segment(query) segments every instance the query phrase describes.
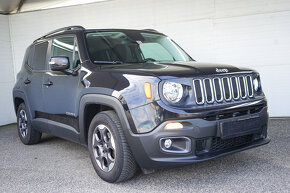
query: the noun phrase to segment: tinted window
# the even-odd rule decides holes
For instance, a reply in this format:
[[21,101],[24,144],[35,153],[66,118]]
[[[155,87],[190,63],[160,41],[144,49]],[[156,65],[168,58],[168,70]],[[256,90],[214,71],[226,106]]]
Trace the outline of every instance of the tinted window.
[[23,65],[27,65],[31,68],[33,67],[32,65],[33,57],[34,49],[34,45],[33,45],[29,47],[28,47],[25,54],[23,62]]
[[30,48],[32,47],[28,47],[26,50],[25,55],[23,61],[23,65],[28,65],[28,60],[30,52]]
[[33,63],[32,69],[33,68],[35,70],[45,70],[46,60],[47,49],[48,47],[48,42],[43,42],[45,43],[41,43],[34,46]]
[[52,45],[52,52],[51,56],[54,57],[69,57],[70,69],[73,69],[79,65],[80,63],[79,61],[78,50],[75,43],[74,38],[75,37],[61,37],[63,38],[58,38],[53,40]]

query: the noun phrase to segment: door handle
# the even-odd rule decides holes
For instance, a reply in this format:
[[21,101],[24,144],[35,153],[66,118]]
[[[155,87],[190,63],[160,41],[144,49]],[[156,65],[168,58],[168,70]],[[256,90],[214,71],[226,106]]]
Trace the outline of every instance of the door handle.
[[53,82],[49,81],[43,84],[44,85],[47,87],[48,87],[53,85]]
[[26,85],[31,83],[32,82],[28,79],[27,78],[24,82],[25,85],[26,83]]

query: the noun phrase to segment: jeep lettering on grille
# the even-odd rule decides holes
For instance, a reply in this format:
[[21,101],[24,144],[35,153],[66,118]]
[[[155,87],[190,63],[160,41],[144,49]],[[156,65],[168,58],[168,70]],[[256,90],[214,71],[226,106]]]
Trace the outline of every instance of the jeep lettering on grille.
[[230,71],[228,69],[224,68],[222,69],[216,68],[216,72],[221,73],[228,73]]

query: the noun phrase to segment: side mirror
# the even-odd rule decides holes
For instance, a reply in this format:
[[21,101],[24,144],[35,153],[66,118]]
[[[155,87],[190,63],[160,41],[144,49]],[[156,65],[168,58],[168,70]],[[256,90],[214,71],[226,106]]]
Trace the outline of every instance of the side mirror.
[[67,57],[51,57],[50,62],[49,62],[51,70],[54,71],[64,71],[68,69],[69,69],[69,58]]

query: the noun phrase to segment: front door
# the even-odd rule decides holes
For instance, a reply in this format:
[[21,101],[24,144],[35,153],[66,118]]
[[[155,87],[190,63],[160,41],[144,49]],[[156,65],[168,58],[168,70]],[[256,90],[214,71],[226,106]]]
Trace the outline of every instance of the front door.
[[[78,131],[78,116],[77,111],[78,99],[78,91],[80,86],[80,76],[78,75],[65,74],[65,73],[57,71],[51,71],[49,66],[49,70],[46,73],[44,77],[43,97],[44,99],[44,107],[47,118],[53,121],[68,125]],[[51,41],[50,57],[68,57],[70,65],[70,70],[75,70],[79,68],[80,63],[78,49],[76,45],[76,38],[72,36],[62,36]]]

